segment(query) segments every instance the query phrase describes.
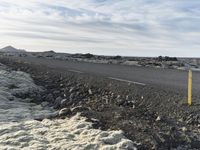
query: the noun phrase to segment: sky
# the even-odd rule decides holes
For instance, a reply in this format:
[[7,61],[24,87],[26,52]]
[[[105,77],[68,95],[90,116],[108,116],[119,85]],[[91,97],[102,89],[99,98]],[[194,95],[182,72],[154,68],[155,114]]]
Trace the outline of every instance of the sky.
[[55,0],[0,0],[0,47],[11,45],[17,48],[33,51],[42,51],[53,50],[57,52],[76,53],[90,53],[104,55],[142,56],[157,56],[161,55],[191,57],[200,57],[200,0]]

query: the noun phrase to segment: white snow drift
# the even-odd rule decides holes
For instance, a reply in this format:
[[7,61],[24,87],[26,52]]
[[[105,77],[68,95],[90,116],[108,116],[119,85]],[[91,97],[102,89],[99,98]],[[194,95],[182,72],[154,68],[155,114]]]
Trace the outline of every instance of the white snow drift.
[[57,150],[72,149],[76,150],[89,149],[104,149],[108,150],[113,149],[136,149],[133,142],[124,137],[122,131],[104,131],[97,129],[92,129],[92,123],[86,121],[86,118],[82,117],[78,114],[73,117],[64,119],[57,119],[51,120],[47,119],[43,119],[43,121],[38,121],[33,118],[46,118],[50,115],[55,115],[57,112],[52,108],[46,105],[44,108],[44,104],[38,105],[30,102],[30,99],[26,98],[26,99],[17,98],[15,95],[25,94],[39,91],[42,89],[35,85],[29,75],[25,73],[18,71],[8,71],[4,65],[0,64],[0,148],[4,150],[12,150],[47,150],[45,149],[53,150]]

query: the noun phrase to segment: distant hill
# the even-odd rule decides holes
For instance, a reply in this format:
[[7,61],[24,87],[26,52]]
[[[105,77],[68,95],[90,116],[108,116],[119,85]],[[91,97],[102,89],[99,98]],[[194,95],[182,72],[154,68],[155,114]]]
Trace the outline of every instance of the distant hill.
[[0,48],[0,52],[14,52],[12,53],[17,52],[26,52],[26,51],[21,49],[17,49],[11,46],[7,46],[5,47],[1,49]]

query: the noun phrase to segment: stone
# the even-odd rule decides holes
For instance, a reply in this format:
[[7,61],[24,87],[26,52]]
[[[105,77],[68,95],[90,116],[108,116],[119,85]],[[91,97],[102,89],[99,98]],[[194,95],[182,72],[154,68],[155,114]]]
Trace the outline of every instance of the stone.
[[67,99],[63,99],[62,101],[61,99],[60,106],[61,108],[65,107],[67,103]]
[[51,102],[55,99],[54,98],[52,94],[51,93],[46,96],[46,101]]
[[160,121],[161,119],[161,117],[159,115],[156,119],[156,121]]
[[62,99],[61,97],[57,97],[55,101],[54,102],[54,107],[57,108],[59,107]]
[[59,111],[59,116],[65,116],[71,114],[71,110],[68,108],[64,108]]
[[46,102],[42,102],[41,105],[43,107],[49,106],[48,105],[49,103],[45,101]]
[[58,96],[60,97],[57,97],[55,101],[60,103],[62,99],[62,97]]
[[52,93],[55,95],[59,95],[60,93],[61,92],[57,90]]
[[185,132],[187,131],[187,128],[186,127],[182,127],[182,131]]
[[131,107],[133,107],[134,103],[134,101],[126,101],[126,106]]
[[69,92],[72,93],[74,91],[74,87],[70,88]]
[[70,111],[75,112],[79,112],[88,111],[92,109],[90,108],[81,106],[77,106],[70,109],[72,110]]
[[129,95],[126,95],[126,100],[129,100]]
[[75,93],[71,93],[69,97],[70,101],[74,101],[73,100],[75,97]]
[[123,105],[125,102],[125,100],[123,99],[117,98],[116,101],[118,105]]
[[91,96],[93,94],[91,89],[89,89],[88,92]]

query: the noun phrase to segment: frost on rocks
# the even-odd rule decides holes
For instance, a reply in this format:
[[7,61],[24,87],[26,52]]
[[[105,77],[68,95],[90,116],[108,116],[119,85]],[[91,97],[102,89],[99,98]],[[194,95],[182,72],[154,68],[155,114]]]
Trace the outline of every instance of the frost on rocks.
[[[9,71],[0,65],[0,149],[5,150],[9,149],[16,150],[25,150],[29,149],[34,150],[48,150],[60,149],[58,150],[71,149],[75,150],[96,149],[108,150],[113,149],[136,149],[133,142],[124,137],[122,131],[104,131],[97,129],[92,129],[92,123],[86,121],[86,118],[82,117],[78,114],[70,118],[62,119],[43,119],[58,113],[52,108],[47,106],[47,102],[43,103],[39,105],[32,103],[31,104],[29,99],[23,99],[15,97],[15,95],[21,93],[25,94],[34,92],[42,90],[37,86],[35,85],[29,75],[25,73],[17,71]],[[41,121],[37,121],[38,118],[42,118]]]

